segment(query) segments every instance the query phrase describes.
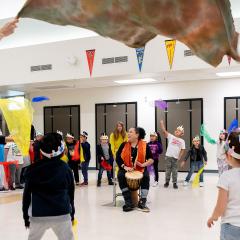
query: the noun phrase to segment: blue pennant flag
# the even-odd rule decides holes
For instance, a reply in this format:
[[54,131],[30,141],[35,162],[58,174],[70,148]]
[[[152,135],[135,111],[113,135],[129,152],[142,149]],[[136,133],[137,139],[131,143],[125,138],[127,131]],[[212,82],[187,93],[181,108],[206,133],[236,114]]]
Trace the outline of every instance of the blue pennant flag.
[[138,48],[136,49],[136,53],[138,61],[139,70],[141,73],[142,67],[144,56],[145,47],[141,47],[143,48]]

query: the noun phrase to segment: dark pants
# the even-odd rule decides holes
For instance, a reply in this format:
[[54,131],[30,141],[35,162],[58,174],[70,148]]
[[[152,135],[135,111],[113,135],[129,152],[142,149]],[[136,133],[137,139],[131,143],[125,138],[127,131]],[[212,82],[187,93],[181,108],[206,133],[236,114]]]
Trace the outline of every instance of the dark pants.
[[88,183],[88,173],[89,161],[85,161],[81,164],[83,179],[84,177],[84,182],[87,183]]
[[79,183],[79,161],[69,161],[69,163],[68,163],[70,168],[72,169],[74,176],[75,182],[78,183]]
[[[105,170],[104,168],[100,166],[99,172],[98,175],[98,182],[101,182],[102,177],[103,173]],[[111,170],[109,171],[105,171],[107,172],[107,176],[109,184],[111,181],[112,183],[112,174]]]
[[[198,170],[199,171],[204,165],[202,161],[191,161],[190,165],[190,169],[188,174],[185,180],[185,181],[189,182],[195,170]],[[202,174],[200,176],[200,182],[203,182],[203,171]]]
[[[125,175],[126,171],[122,169],[119,169],[118,176],[118,178],[119,186],[122,192],[125,202],[128,203],[130,202],[131,204],[131,196],[130,191],[128,187]],[[146,168],[143,174],[143,178],[142,178],[140,186],[141,190],[141,198],[146,199],[149,191],[150,183],[150,179],[149,174]]]
[[158,182],[159,180],[159,175],[158,166],[159,162],[158,159],[155,159],[154,162],[154,167],[155,177],[155,181]]

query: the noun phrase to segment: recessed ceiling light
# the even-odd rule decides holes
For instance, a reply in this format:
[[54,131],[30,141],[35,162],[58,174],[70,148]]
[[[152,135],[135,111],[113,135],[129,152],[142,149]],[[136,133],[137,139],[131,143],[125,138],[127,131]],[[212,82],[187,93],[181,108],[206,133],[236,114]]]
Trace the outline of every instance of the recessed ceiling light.
[[236,76],[240,76],[240,72],[238,71],[234,72],[222,72],[216,73],[217,76],[222,77],[229,77]]
[[122,84],[131,84],[142,83],[146,83],[153,82],[157,81],[157,80],[150,78],[147,78],[143,79],[134,79],[124,80],[120,80],[114,81],[115,83]]

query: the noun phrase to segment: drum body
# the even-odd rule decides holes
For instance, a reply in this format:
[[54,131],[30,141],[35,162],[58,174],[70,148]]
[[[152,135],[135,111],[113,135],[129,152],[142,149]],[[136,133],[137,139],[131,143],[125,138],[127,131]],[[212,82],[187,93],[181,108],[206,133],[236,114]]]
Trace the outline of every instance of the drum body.
[[143,173],[142,173],[138,171],[134,171],[132,172],[126,172],[126,174],[125,175],[129,190],[132,191],[136,191],[140,188],[140,184],[143,177]]

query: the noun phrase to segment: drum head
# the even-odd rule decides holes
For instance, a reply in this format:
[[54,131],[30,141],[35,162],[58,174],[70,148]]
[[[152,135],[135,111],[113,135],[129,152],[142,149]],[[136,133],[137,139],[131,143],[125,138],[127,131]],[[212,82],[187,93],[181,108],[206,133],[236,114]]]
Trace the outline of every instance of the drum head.
[[136,180],[144,178],[143,177],[143,173],[138,171],[135,171],[131,172],[126,172],[125,176],[127,179],[131,179]]

